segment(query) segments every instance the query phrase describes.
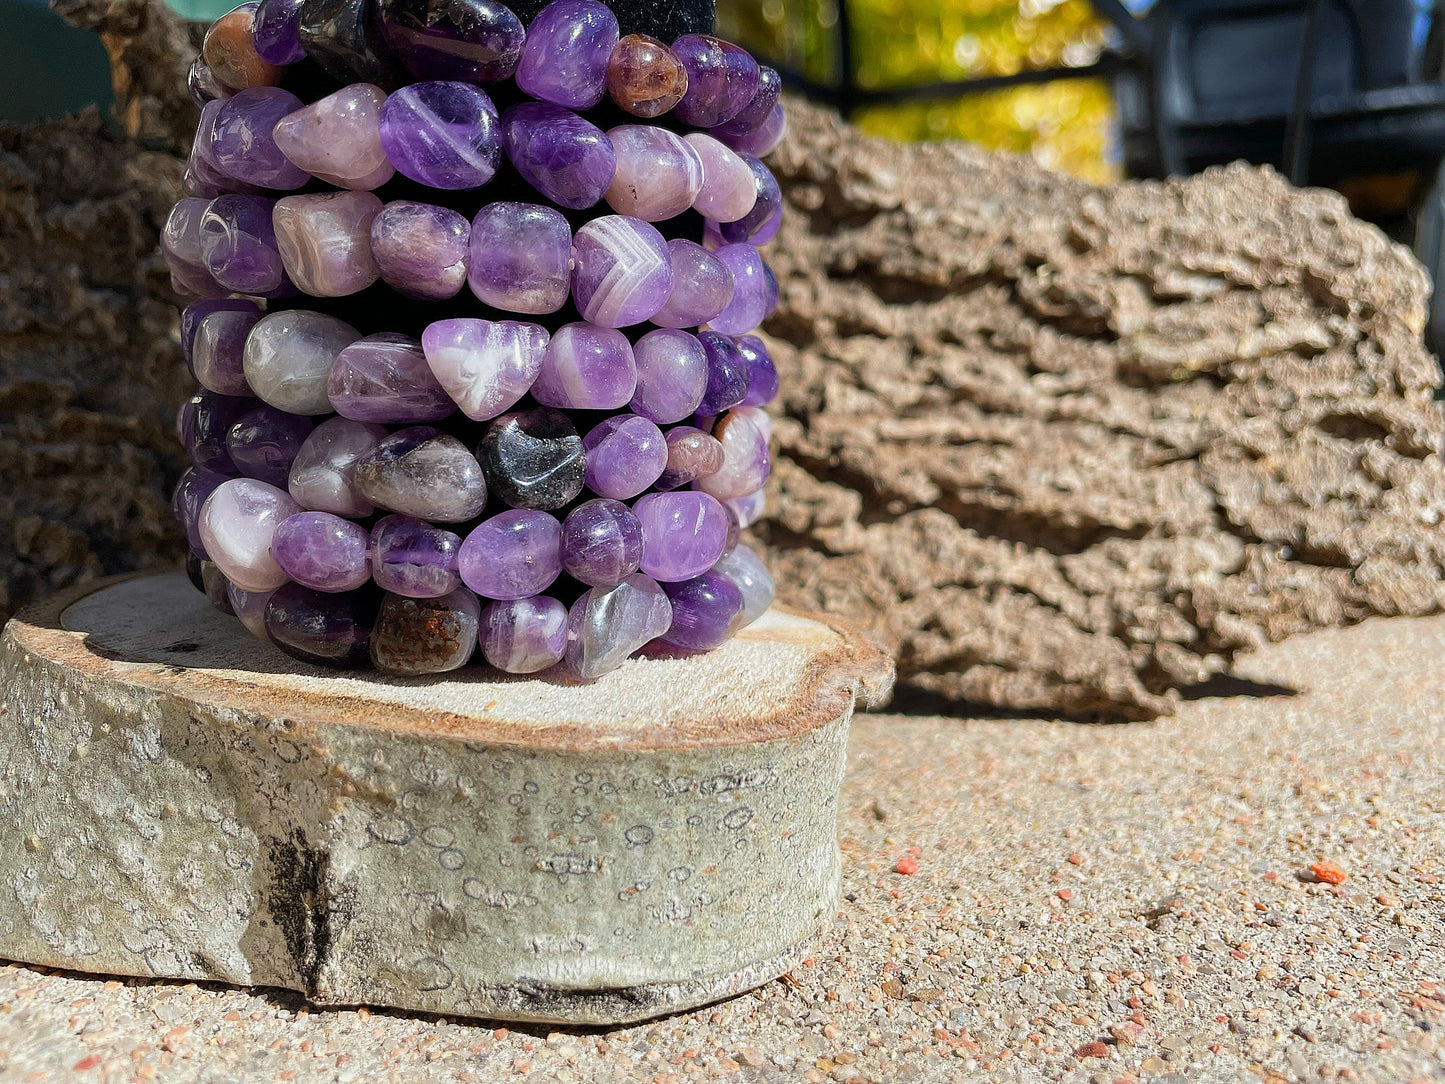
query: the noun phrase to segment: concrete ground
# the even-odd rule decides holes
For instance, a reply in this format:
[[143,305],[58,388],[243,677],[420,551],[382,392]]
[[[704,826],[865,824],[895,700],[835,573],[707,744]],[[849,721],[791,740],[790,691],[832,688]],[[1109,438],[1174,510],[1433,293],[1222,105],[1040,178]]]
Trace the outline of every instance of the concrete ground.
[[1238,667],[1251,695],[1193,700],[1176,717],[1149,724],[1090,726],[1050,721],[878,715],[856,721],[841,815],[846,901],[811,958],[785,978],[724,1004],[658,1022],[608,1031],[563,1032],[366,1010],[314,1011],[288,993],[98,977],[0,965],[0,1081],[391,1082],[801,1080],[814,1081],[1435,1081],[1445,1072],[1445,618],[1383,621],[1300,638],[1265,650]]

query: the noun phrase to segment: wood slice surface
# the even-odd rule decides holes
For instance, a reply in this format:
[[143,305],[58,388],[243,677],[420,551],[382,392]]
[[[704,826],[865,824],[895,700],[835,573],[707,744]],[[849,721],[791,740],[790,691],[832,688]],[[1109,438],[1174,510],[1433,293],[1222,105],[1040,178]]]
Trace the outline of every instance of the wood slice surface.
[[638,658],[592,684],[549,675],[521,680],[479,667],[425,680],[321,670],[287,658],[214,609],[178,574],[139,577],[58,598],[16,617],[0,639],[0,882],[21,887],[0,897],[0,957],[83,970],[292,987],[321,1003],[360,1003],[538,1021],[609,1024],[693,1006],[746,989],[789,968],[837,900],[835,813],[847,728],[855,699],[882,696],[892,676],[888,659],[843,624],[776,608],[719,650],[698,656]]

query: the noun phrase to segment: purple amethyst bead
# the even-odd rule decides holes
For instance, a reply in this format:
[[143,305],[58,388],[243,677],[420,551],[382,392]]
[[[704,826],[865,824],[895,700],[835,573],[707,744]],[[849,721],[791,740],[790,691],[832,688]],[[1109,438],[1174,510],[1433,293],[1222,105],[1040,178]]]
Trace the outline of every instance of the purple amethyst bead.
[[356,191],[370,191],[392,179],[395,172],[384,151],[380,137],[380,118],[387,96],[380,87],[365,82],[347,86],[279,120],[274,129],[275,142],[290,162],[307,173],[329,184]]
[[[732,272],[735,284],[732,298],[724,309],[708,322],[712,330],[734,335],[748,334],[760,325],[770,310],[770,283],[763,259],[755,246],[744,244],[725,244],[714,253]],[[777,295],[771,294],[774,304]]]
[[735,290],[732,271],[714,254],[696,243],[682,239],[674,239],[667,242],[673,271],[673,286],[663,307],[651,317],[653,323],[665,328],[694,328],[706,323],[727,307]]
[[400,89],[389,96],[381,109],[380,132],[381,144],[391,164],[406,177],[430,187],[451,190],[479,188],[492,178],[501,162],[502,149],[498,114],[489,96],[481,90],[461,81],[420,82]]
[[408,425],[442,420],[455,412],[455,404],[432,375],[420,342],[407,336],[388,332],[365,337],[342,349],[333,362],[327,380],[328,399],[338,414],[358,421]]
[[758,521],[764,513],[766,504],[766,492],[761,489],[752,493],[725,501],[724,506],[736,521],[740,530],[745,529]]
[[281,66],[294,64],[306,55],[299,38],[299,20],[302,0],[261,0],[253,17],[252,42],[258,56],[269,64]]
[[713,572],[727,577],[739,590],[743,599],[743,609],[737,621],[734,631],[755,622],[771,605],[775,596],[775,587],[771,576],[763,563],[748,545],[738,545],[725,554],[714,567]]
[[545,596],[492,602],[482,611],[479,635],[480,648],[486,661],[495,668],[512,674],[531,674],[552,666],[563,659],[567,644],[567,608],[558,600]]
[[604,327],[621,328],[647,320],[661,308],[673,287],[673,275],[667,243],[655,227],[639,219],[621,215],[608,215],[595,218],[577,230],[573,244],[572,297],[585,320]]
[[378,604],[375,592],[368,589],[339,593],[318,592],[293,581],[278,587],[267,601],[264,613],[265,630],[272,642],[285,653],[308,663],[335,668],[356,668],[365,666],[369,660],[369,639]]
[[613,178],[605,194],[609,204],[615,211],[651,222],[663,221],[685,212],[699,195],[704,181],[702,163],[695,150],[677,134],[654,125],[629,124],[612,128],[607,133],[614,149],[616,166]]
[[545,406],[582,410],[614,410],[626,405],[633,396],[636,383],[635,364],[631,345],[620,331],[584,323],[565,324],[554,333],[543,356],[540,372],[531,389],[533,397]]
[[226,442],[228,432],[240,417],[258,405],[254,398],[219,395],[203,390],[184,403],[179,414],[179,433],[181,440],[196,466],[209,471],[233,476],[239,473],[228,452]]
[[777,397],[779,389],[779,378],[776,367],[764,343],[756,335],[745,335],[734,338],[734,342],[746,365],[748,374],[748,392],[741,405],[753,407],[765,406]]
[[662,585],[671,603],[672,621],[670,628],[661,638],[667,644],[689,651],[707,651],[718,647],[732,636],[744,607],[743,595],[738,587],[730,578],[716,571],[708,571],[697,577],[678,583],[669,583]]
[[455,296],[465,284],[467,274],[470,226],[466,218],[456,211],[428,204],[410,201],[395,201],[386,205],[371,223],[371,252],[383,281],[406,296],[423,300],[443,300]]
[[782,209],[782,195],[778,182],[767,166],[753,155],[740,155],[754,175],[757,186],[757,197],[752,209],[740,219],[730,222],[717,224],[717,230],[721,238],[728,243],[743,243],[762,244],[771,239],[776,233],[781,221]]
[[343,516],[368,516],[374,511],[374,506],[362,497],[355,486],[354,473],[357,462],[374,451],[387,432],[383,426],[358,422],[346,418],[332,417],[321,423],[307,438],[293,463],[288,480],[289,494],[305,509],[329,511]]
[[370,580],[369,533],[363,526],[327,512],[303,511],[292,515],[281,522],[272,537],[271,552],[276,562],[290,579],[314,590],[331,593],[355,590]]
[[379,519],[372,528],[370,539],[373,581],[384,590],[412,598],[433,598],[443,596],[459,587],[458,556],[463,541],[459,535],[415,518],[401,515],[390,515]]
[[758,128],[743,133],[731,132],[726,125],[720,129],[714,129],[713,133],[718,140],[739,154],[746,153],[762,158],[771,153],[781,142],[787,132],[787,120],[782,105],[777,104],[766,119]]
[[553,208],[528,203],[498,202],[484,207],[475,217],[471,230],[468,283],[473,293],[484,303],[507,312],[541,314],[557,311],[568,300],[572,235],[566,219]]
[[709,35],[687,34],[672,42],[672,49],[687,71],[688,88],[675,109],[675,114],[685,123],[696,127],[711,128],[733,119],[749,105],[759,89],[761,73],[758,64],[745,49]]
[[429,367],[439,383],[466,416],[474,420],[488,420],[505,412],[529,391],[538,374],[549,335],[540,325],[510,321],[490,321],[471,318],[459,318],[434,322],[422,334],[422,344]]
[[285,271],[272,222],[273,201],[262,197],[239,194],[224,194],[209,202],[201,221],[202,250],[205,266],[214,279],[227,290],[254,296],[281,296],[295,292]]
[[721,504],[709,494],[693,491],[679,491],[666,493],[649,493],[638,499],[632,508],[642,528],[644,547],[641,571],[659,581],[672,582],[689,579],[711,568],[724,551],[728,534],[728,516]]
[[779,108],[779,101],[782,85],[781,77],[775,69],[765,65],[760,67],[757,88],[748,103],[729,121],[714,127],[713,134],[718,137],[749,134],[761,128],[770,120],[775,109]]
[[371,0],[303,0],[298,21],[298,35],[306,55],[337,83],[370,83],[385,87],[395,86],[400,80],[400,65],[376,30]]
[[636,651],[667,631],[671,623],[671,606],[664,591],[647,576],[635,573],[611,589],[590,588],[573,605],[569,613],[566,661],[575,674],[584,680],[593,680],[618,667]]
[[652,421],[634,414],[619,414],[606,419],[589,431],[583,441],[586,458],[586,486],[601,497],[624,500],[639,495],[655,482],[667,465],[667,444],[660,429]]
[[289,414],[263,404],[241,416],[228,431],[225,444],[232,461],[241,474],[283,489],[287,487],[290,467],[313,428],[311,418]]
[[203,558],[207,556],[200,532],[200,513],[206,497],[230,476],[193,466],[183,473],[172,496],[172,512],[184,530],[190,550]]
[[544,511],[511,508],[483,522],[468,535],[459,552],[459,570],[463,583],[485,598],[508,600],[534,596],[545,590],[561,573],[561,525],[555,517]]
[[668,430],[665,435],[668,449],[668,462],[666,468],[656,481],[654,488],[659,491],[674,490],[716,472],[723,465],[724,455],[721,443],[710,434],[691,426],[678,426]]
[[202,224],[208,201],[197,197],[180,199],[170,210],[160,236],[160,247],[177,292],[205,297],[213,297],[225,293],[226,289],[214,280],[204,262]]
[[383,439],[374,451],[357,462],[353,476],[356,488],[365,499],[392,512],[445,523],[463,522],[479,516],[487,501],[487,486],[481,465],[461,441],[430,426],[414,426],[396,431]]
[[273,135],[273,129],[281,119],[301,108],[303,103],[293,94],[279,87],[261,86],[239,91],[232,97],[220,103],[209,136],[209,161],[222,172],[245,183],[272,189],[295,189],[306,183],[310,177],[283,154]]
[[641,337],[633,346],[637,379],[636,388],[629,407],[633,412],[659,424],[678,422],[694,414],[700,404],[706,387],[708,368],[707,354],[699,340],[689,332],[673,329],[657,329]]
[[602,130],[566,108],[545,102],[523,102],[507,109],[501,119],[504,147],[511,162],[524,179],[553,203],[569,209],[584,209],[592,206],[600,200],[611,183],[616,167],[615,153],[610,141]]
[[601,101],[605,92],[608,59],[620,36],[617,18],[609,8],[594,0],[554,0],[533,19],[528,29],[516,75],[517,86],[525,93],[541,100],[574,109],[590,109]]
[[697,336],[708,358],[708,373],[706,390],[698,409],[699,416],[712,417],[742,403],[748,393],[748,370],[746,360],[731,337],[715,331],[702,331]]
[[383,38],[410,74],[418,79],[460,80],[470,83],[491,83],[510,79],[517,67],[526,35],[521,20],[506,6],[494,0],[377,0],[374,12]]
[[449,672],[466,665],[476,647],[481,605],[473,593],[462,587],[441,597],[429,599],[418,599],[392,594],[384,596],[371,637],[370,652],[372,663],[380,672],[405,676],[416,676]]
[[592,587],[611,588],[636,571],[642,561],[643,541],[641,526],[629,507],[616,500],[594,499],[577,506],[566,518],[562,525],[561,556],[563,568],[570,576]]
[[[244,348],[251,329],[263,316],[253,305],[245,309],[217,309],[205,314],[191,329],[189,357],[191,372],[204,389],[223,395],[252,396],[253,392],[244,374]],[[183,339],[186,334],[183,317]]]

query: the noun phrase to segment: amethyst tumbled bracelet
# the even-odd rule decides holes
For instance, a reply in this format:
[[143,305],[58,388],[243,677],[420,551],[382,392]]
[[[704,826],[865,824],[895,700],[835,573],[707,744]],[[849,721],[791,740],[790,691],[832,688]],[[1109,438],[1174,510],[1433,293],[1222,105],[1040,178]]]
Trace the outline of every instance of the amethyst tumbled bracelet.
[[180,199],[165,222],[160,246],[177,290],[200,297],[182,312],[181,345],[200,390],[182,407],[177,429],[193,460],[172,501],[189,543],[195,584],[251,631],[306,662],[416,675],[455,670],[474,657],[518,675],[562,664],[578,678],[595,679],[652,642],[680,651],[711,650],[768,609],[774,584],[739,532],[760,515],[778,373],[755,330],[777,303],[779,285],[760,254],[782,221],[781,189],[761,160],[784,135],[777,74],[734,45],[693,32],[666,43],[620,30],[614,13],[596,0],[554,0],[527,25],[496,0],[265,0],[230,11],[210,27],[188,83],[202,112]]

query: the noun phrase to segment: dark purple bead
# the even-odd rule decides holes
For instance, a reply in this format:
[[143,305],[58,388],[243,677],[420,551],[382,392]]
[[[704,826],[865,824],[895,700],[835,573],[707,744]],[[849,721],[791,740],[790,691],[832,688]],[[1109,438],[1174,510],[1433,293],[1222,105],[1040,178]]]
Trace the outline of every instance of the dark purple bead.
[[690,651],[708,651],[719,646],[731,637],[744,608],[744,600],[741,591],[727,576],[715,571],[710,571],[690,580],[662,585],[672,606],[672,622],[668,631],[661,638],[665,643]]
[[636,571],[642,559],[643,545],[641,526],[632,511],[620,501],[601,498],[582,503],[568,515],[562,525],[561,558],[564,570],[578,581],[594,587],[611,588]]
[[254,394],[244,374],[244,348],[251,329],[263,317],[259,310],[219,310],[208,313],[196,324],[193,334],[193,344],[188,359],[190,371],[204,389],[223,395],[250,396]]
[[666,442],[661,431],[654,422],[635,414],[618,414],[604,420],[587,433],[583,442],[586,458],[586,485],[600,497],[624,500],[637,496],[653,484],[666,467],[668,455]]
[[509,8],[495,0],[376,0],[376,17],[384,39],[406,69],[417,79],[461,80],[470,83],[492,83],[509,79],[516,69],[526,35],[521,21]]
[[182,475],[172,496],[172,512],[184,530],[191,553],[206,557],[206,550],[201,538],[199,526],[200,510],[206,499],[215,488],[228,479],[227,475],[191,466]]
[[751,211],[738,220],[717,225],[718,232],[722,239],[730,243],[747,242],[757,244],[770,240],[775,233],[781,219],[782,197],[780,186],[769,168],[757,158],[743,153],[742,158],[753,172],[757,185],[757,198]]
[[392,594],[384,596],[371,638],[370,651],[373,664],[383,673],[412,676],[450,672],[464,666],[475,650],[481,613],[480,603],[473,592],[460,588],[438,598],[418,599]]
[[302,445],[313,429],[312,418],[287,413],[263,404],[241,416],[229,429],[226,440],[226,447],[233,463],[242,475],[264,481],[281,489],[287,488],[290,469]]
[[343,84],[370,83],[389,89],[399,83],[401,73],[398,61],[375,31],[372,0],[303,0],[298,18],[298,37],[308,57],[336,81]]
[[219,284],[231,291],[258,296],[278,296],[295,292],[285,271],[272,222],[273,199],[241,194],[224,194],[211,201],[201,221],[202,251],[206,268]]
[[225,311],[260,313],[260,307],[252,300],[240,298],[218,298],[198,300],[187,304],[180,314],[180,330],[181,342],[188,366],[192,364],[195,336],[201,320],[212,312]]
[[262,60],[274,65],[290,65],[302,59],[306,55],[299,39],[299,20],[302,0],[261,0],[253,18],[252,35],[253,46]]
[[508,157],[525,180],[554,203],[569,209],[581,209],[593,206],[601,199],[611,182],[616,165],[615,153],[610,141],[602,130],[564,107],[544,102],[525,102],[510,107],[502,116],[503,143]]
[[404,335],[386,332],[363,338],[342,349],[333,362],[328,376],[327,391],[331,404],[338,414],[358,421],[408,425],[442,420],[456,411],[455,405],[433,376],[419,341]]
[[540,407],[501,415],[490,424],[477,452],[492,493],[510,506],[548,511],[565,506],[581,493],[585,480],[585,454],[581,438],[567,415],[558,410]]
[[607,6],[594,0],[554,0],[533,19],[528,29],[516,75],[517,87],[531,96],[574,109],[589,109],[598,104],[605,93],[608,60],[620,37],[618,19]]
[[760,67],[757,88],[748,104],[730,120],[714,128],[713,133],[716,137],[745,135],[761,128],[768,122],[778,104],[782,85],[779,73],[773,68],[765,65]]
[[492,602],[482,612],[479,640],[482,653],[489,664],[502,671],[517,674],[534,673],[554,665],[563,658],[567,644],[567,608],[558,600],[545,596]]
[[748,368],[746,360],[731,337],[716,331],[701,331],[697,336],[707,354],[708,364],[707,386],[697,412],[702,416],[715,416],[743,402],[748,392]]
[[380,141],[390,163],[405,176],[427,186],[449,190],[478,188],[490,181],[500,164],[502,153],[500,128],[496,110],[487,94],[468,83],[453,81],[420,82],[400,89],[390,95],[380,109]]
[[285,653],[305,662],[336,668],[353,668],[365,666],[369,660],[369,639],[378,604],[377,592],[368,588],[342,593],[323,593],[289,581],[280,587],[270,596],[265,608],[265,629],[272,642]]
[[762,340],[753,335],[742,335],[733,340],[746,365],[748,374],[748,391],[742,406],[765,406],[775,398],[779,390],[779,377],[774,363]]
[[479,595],[492,599],[517,599],[537,595],[546,589],[561,573],[561,525],[554,516],[544,511],[521,509],[509,509],[481,523],[466,538],[459,553],[459,572],[464,583]]
[[272,134],[278,121],[301,108],[303,103],[293,94],[279,87],[263,86],[242,90],[219,105],[209,136],[209,161],[225,174],[248,184],[271,189],[296,189],[310,180],[307,173],[296,166],[283,154]]
[[372,578],[384,590],[409,597],[428,598],[443,596],[459,587],[458,558],[463,539],[455,533],[411,517],[392,515],[377,520],[371,532]]
[[688,89],[674,111],[684,123],[703,128],[715,127],[733,119],[750,104],[760,85],[760,70],[756,61],[743,48],[709,35],[692,34],[682,36],[672,43],[672,49],[687,71]]
[[273,558],[290,579],[315,590],[331,593],[355,590],[370,580],[369,534],[365,527],[330,513],[315,511],[303,511],[287,517],[277,527],[272,537],[271,550]]
[[197,467],[234,477],[239,473],[227,450],[227,436],[230,429],[241,417],[260,404],[253,398],[218,395],[206,390],[193,396],[183,405],[179,418],[180,439]]

